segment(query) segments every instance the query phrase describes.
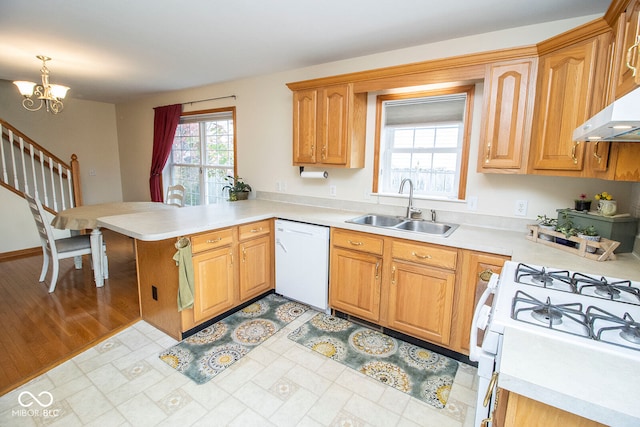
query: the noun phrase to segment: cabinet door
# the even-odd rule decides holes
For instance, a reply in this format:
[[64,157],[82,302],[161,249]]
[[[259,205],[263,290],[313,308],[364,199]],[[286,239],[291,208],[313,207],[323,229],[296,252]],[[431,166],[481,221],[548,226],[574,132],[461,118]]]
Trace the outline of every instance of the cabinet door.
[[391,266],[391,279],[388,302],[388,327],[425,340],[444,345],[449,345],[455,281],[455,273],[427,267],[411,264],[394,260]]
[[590,117],[594,103],[594,89],[595,74],[599,71],[596,63],[599,49],[607,50],[600,38],[595,38],[546,55],[541,58],[532,139],[533,148],[531,153],[533,173],[537,170],[550,170],[579,171],[583,170],[585,144],[574,143],[572,137],[575,128]]
[[194,276],[194,319],[196,323],[213,317],[226,311],[234,306],[236,302],[234,291],[233,255],[231,246],[203,252],[193,256]]
[[273,269],[272,246],[270,235],[242,242],[239,247],[240,265],[240,300],[243,302],[251,298],[259,295],[273,288]]
[[526,169],[526,156],[528,152],[531,133],[531,124],[533,112],[533,103],[535,88],[535,67],[537,62],[534,58],[520,61],[513,61],[488,65],[485,78],[484,115],[482,137],[478,167],[478,172],[491,172],[491,169],[501,169],[524,173]]
[[599,423],[562,410],[528,398],[518,394],[511,392],[508,395],[508,401],[506,410],[506,414],[503,427],[527,427],[550,426],[587,427],[604,427],[604,425]]
[[321,97],[320,102],[321,114],[318,140],[320,144],[320,162],[326,164],[345,165],[347,162],[347,153],[349,148],[348,133],[348,125],[349,103],[350,96],[348,85],[341,85],[324,88],[320,91]]
[[317,122],[317,90],[313,90],[294,91],[293,98],[293,165],[302,164],[316,163],[316,142],[318,129]]
[[380,293],[382,258],[374,255],[333,247],[331,251],[331,262],[329,296],[330,307],[351,314],[360,318],[377,322],[380,315]]
[[[461,276],[456,289],[452,329],[451,349],[463,354],[469,355],[469,342],[472,319],[476,304],[487,286],[492,273],[499,273],[508,257],[492,254],[468,251],[463,251],[462,258]],[[478,342],[482,342],[481,336]]]
[[616,29],[616,62],[615,67],[616,99],[624,95],[640,85],[640,52],[638,52],[640,40],[640,1],[632,0],[625,12],[621,14]]

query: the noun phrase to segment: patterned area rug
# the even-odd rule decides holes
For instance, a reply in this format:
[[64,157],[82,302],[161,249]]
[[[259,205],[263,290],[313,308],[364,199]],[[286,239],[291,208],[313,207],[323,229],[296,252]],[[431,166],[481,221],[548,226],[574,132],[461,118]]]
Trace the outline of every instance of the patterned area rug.
[[251,350],[263,342],[284,326],[292,321],[305,312],[308,307],[271,293],[258,301],[187,338],[159,355],[161,360],[199,384],[205,383],[244,356]]
[[438,408],[444,408],[448,399],[452,384],[459,365],[457,361],[411,344],[406,343],[373,330],[333,316],[320,313],[290,334],[288,338],[360,372]]

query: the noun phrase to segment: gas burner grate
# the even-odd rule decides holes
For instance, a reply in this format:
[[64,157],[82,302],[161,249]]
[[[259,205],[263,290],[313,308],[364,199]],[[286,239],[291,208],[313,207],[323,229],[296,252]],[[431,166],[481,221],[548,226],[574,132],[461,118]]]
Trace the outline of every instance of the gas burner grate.
[[[570,272],[567,270],[548,270],[544,267],[532,267],[521,262],[517,267],[515,280],[517,283],[530,284],[546,288],[556,288],[560,290],[577,293],[577,289],[573,280],[570,276]],[[562,285],[559,289],[557,286],[559,281]]]
[[610,283],[604,276],[599,279],[579,273],[574,273],[573,278],[580,294],[587,294],[592,291],[595,296],[606,299],[615,300],[620,300],[623,292],[634,300],[634,303],[640,303],[640,290],[632,285],[631,281],[627,280],[617,281]]
[[622,317],[612,314],[598,307],[592,306],[587,308],[587,315],[592,333],[592,338],[604,342],[636,350],[640,350],[640,323],[636,322],[629,313],[625,313]]
[[549,297],[543,302],[522,291],[518,290],[513,299],[511,317],[516,320],[536,325],[545,327],[574,335],[586,337],[591,337],[591,331],[587,317],[583,311],[582,303],[552,304]]

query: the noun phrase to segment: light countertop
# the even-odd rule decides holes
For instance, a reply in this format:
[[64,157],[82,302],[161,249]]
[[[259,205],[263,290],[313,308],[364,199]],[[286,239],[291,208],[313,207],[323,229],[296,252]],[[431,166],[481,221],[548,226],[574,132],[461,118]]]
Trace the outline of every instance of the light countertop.
[[462,224],[448,237],[347,223],[345,221],[369,212],[357,212],[279,202],[253,199],[245,201],[212,205],[187,207],[152,212],[110,216],[98,218],[98,225],[139,240],[148,241],[155,241],[179,237],[274,217],[412,240],[459,248],[510,256],[512,260],[550,267],[563,268],[582,272],[640,281],[640,259],[631,253],[617,254],[617,260],[599,262],[557,249],[532,242],[525,238],[526,230],[514,231],[475,226],[468,224]]

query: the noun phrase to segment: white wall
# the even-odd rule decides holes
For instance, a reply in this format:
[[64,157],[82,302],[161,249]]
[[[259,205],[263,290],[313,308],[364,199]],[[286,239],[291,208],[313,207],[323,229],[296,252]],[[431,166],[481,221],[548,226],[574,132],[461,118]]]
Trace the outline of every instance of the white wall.
[[[69,92],[69,99],[65,101],[64,111],[56,115],[43,111],[31,112],[24,109],[21,104],[21,97],[16,88],[11,82],[0,80],[0,117],[63,160],[70,161],[72,154],[76,154],[80,163],[80,175],[84,204],[93,204],[103,202],[122,200],[122,190],[116,128],[115,105],[88,101],[72,98],[73,87]],[[4,188],[0,188],[0,253],[39,246],[40,242],[30,213],[24,200]],[[25,219],[30,222],[27,229],[19,226]],[[88,174],[91,170],[95,171],[95,175]]]
[[[337,187],[337,200],[379,203],[406,206],[406,199],[369,197],[373,173],[373,120],[368,120],[368,132],[365,168],[353,170],[329,169],[328,180],[303,180],[298,177],[298,168],[292,166],[292,95],[285,83],[469,53],[533,44],[588,21],[591,17],[562,21],[474,36],[279,73],[192,89],[160,94],[139,101],[117,106],[118,133],[121,156],[122,180],[130,184],[123,191],[124,200],[149,199],[148,178],[153,129],[153,107],[202,99],[234,95],[238,98],[184,106],[185,111],[235,105],[237,109],[238,173],[258,191],[276,192],[276,183],[286,185],[286,194],[328,198],[330,184]],[[555,215],[555,208],[569,207],[580,193],[595,194],[602,191],[612,192],[620,202],[620,210],[629,210],[632,184],[609,182],[593,179],[559,178],[554,177],[489,175],[475,173],[480,122],[475,121],[473,130],[467,195],[478,197],[478,213],[514,217],[515,199],[528,200],[528,218],[534,218],[538,214]],[[451,211],[467,211],[466,203],[446,201],[419,200],[416,204],[420,207]],[[482,104],[482,85],[478,85],[475,107],[478,112]]]

